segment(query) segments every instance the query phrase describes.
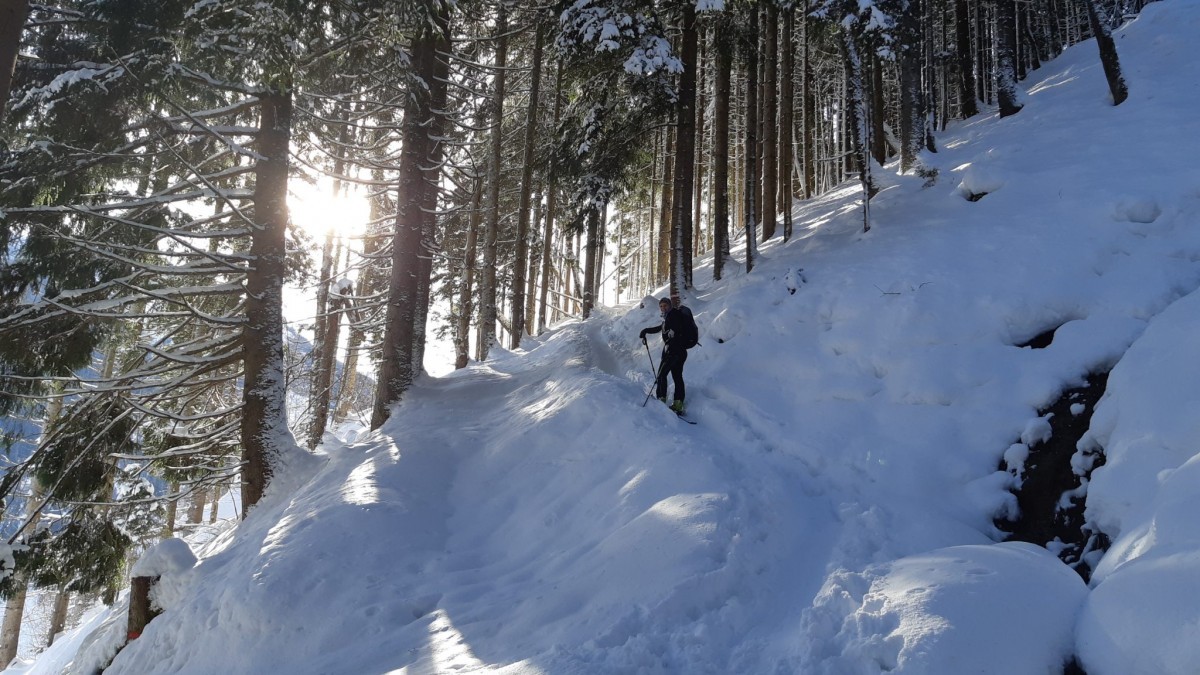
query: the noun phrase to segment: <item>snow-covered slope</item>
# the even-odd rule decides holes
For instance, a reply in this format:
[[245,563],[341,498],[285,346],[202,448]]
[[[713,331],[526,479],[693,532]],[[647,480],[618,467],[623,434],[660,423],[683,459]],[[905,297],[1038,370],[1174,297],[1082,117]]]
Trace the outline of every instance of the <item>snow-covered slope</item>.
[[[420,381],[382,430],[350,445],[327,445],[316,462],[297,462],[233,536],[216,541],[192,570],[164,577],[166,612],[116,658],[106,674],[427,673],[1058,673],[1074,657],[1092,675],[1200,673],[1200,531],[1195,515],[1200,496],[1200,380],[1194,346],[1200,315],[1200,145],[1200,66],[1190,53],[1200,29],[1200,2],[1152,3],[1117,39],[1132,96],[1113,108],[1092,42],[1080,45],[1029,78],[1026,109],[1011,118],[982,115],[939,135],[941,151],[925,159],[941,171],[935,186],[895,174],[872,205],[873,229],[865,235],[852,187],[799,206],[796,238],[767,245],[756,270],[713,283],[709,266],[697,266],[698,289],[689,300],[703,332],[686,365],[692,427],[656,403],[641,405],[652,376],[636,331],[657,322],[655,303],[609,310],[447,377]],[[1109,452],[1091,485],[1088,516],[1115,539],[1090,586],[1052,555],[1029,544],[1001,543],[991,519],[1015,508],[999,460],[1063,389],[1115,364],[1107,394],[1095,411],[1091,437]],[[1060,324],[1052,344],[1037,350],[1014,346]],[[30,666],[28,673],[57,672],[67,654]]]

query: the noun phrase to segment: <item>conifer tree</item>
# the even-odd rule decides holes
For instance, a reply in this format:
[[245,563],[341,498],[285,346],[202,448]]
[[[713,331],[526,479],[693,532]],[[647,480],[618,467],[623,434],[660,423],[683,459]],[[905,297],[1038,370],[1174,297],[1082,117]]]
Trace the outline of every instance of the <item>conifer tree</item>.
[[1128,98],[1128,89],[1121,68],[1117,51],[1108,23],[1102,19],[1097,0],[1085,0],[1091,29],[1096,40],[1102,65],[1110,91],[1114,106],[1119,105]]

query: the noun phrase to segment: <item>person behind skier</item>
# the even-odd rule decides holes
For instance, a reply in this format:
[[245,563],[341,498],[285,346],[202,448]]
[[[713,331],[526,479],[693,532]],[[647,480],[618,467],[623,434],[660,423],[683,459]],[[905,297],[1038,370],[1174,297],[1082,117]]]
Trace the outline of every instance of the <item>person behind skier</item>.
[[[656,380],[656,392],[658,400],[666,404],[667,386],[667,374],[670,374],[674,384],[674,398],[669,408],[681,416],[685,411],[685,385],[683,377],[683,368],[687,358],[687,349],[695,344],[694,337],[696,333],[690,311],[678,305],[678,299],[673,303],[670,298],[665,297],[659,300],[660,313],[663,319],[661,325],[643,329],[640,333],[640,339],[645,346],[647,334],[661,333],[663,342],[662,357]],[[692,335],[689,345],[687,335]]]

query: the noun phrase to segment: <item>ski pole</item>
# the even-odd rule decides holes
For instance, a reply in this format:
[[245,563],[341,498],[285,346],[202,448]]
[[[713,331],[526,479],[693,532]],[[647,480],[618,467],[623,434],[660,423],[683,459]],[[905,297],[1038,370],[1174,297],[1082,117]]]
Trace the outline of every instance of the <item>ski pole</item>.
[[654,379],[652,387],[648,393],[643,403],[643,408],[647,405],[649,398],[653,394],[658,382],[658,378],[657,369],[654,364],[653,359],[647,344],[643,338],[643,343],[650,361],[652,370],[652,375],[654,375]]

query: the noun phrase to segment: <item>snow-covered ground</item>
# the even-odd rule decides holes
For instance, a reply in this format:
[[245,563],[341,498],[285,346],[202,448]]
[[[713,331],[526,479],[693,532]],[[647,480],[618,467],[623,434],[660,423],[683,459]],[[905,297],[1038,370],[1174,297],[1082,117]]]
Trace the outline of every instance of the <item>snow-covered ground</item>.
[[[295,460],[241,527],[198,550],[199,565],[164,575],[163,614],[105,670],[107,675],[322,673],[776,673],[1051,674],[1074,658],[1091,675],[1187,675],[1200,672],[1200,369],[1195,347],[1200,325],[1200,66],[1193,53],[1200,30],[1200,2],[1154,3],[1116,36],[1131,98],[1112,108],[1093,42],[1079,45],[1026,80],[1027,107],[1013,118],[980,115],[938,136],[942,151],[925,159],[941,173],[934,187],[892,172],[872,205],[873,229],[864,235],[854,187],[799,206],[796,238],[766,245],[756,270],[713,283],[709,266],[697,265],[698,290],[688,299],[701,327],[701,346],[690,352],[686,371],[691,427],[657,404],[641,405],[652,376],[637,330],[658,323],[656,303],[602,310],[592,320],[565,324],[526,348],[439,378],[422,378],[381,432],[325,446],[315,460]],[[1089,584],[1043,548],[999,541],[993,518],[1015,507],[1000,460],[1062,390],[1113,367],[1086,441],[1108,455],[1089,485],[1087,517],[1114,540]],[[21,673],[87,672],[124,624],[99,612]],[[1044,350],[1015,346],[1061,324]]]

